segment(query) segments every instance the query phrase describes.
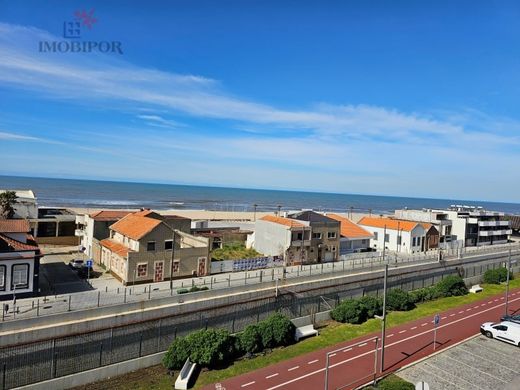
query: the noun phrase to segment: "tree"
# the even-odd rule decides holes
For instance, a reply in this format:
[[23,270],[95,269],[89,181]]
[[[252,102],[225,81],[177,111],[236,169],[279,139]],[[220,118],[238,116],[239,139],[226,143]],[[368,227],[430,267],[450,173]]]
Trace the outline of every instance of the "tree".
[[444,297],[465,295],[469,292],[465,285],[464,281],[460,276],[454,275],[449,275],[439,282],[437,283],[436,288],[440,296]]
[[407,292],[403,290],[399,289],[393,289],[389,291],[388,290],[386,303],[389,310],[404,311],[412,310],[415,306],[413,297]]
[[367,308],[361,304],[359,300],[347,299],[334,308],[331,312],[331,317],[335,320],[339,322],[345,322],[353,324],[361,324],[367,320]]
[[234,339],[226,329],[208,329],[206,330],[200,330],[190,334],[186,338],[187,341],[190,347],[190,360],[202,366],[211,368],[219,366],[231,360],[235,352],[234,348],[235,344]]
[[244,330],[239,336],[240,340],[240,346],[243,351],[249,353],[255,353],[261,351],[263,348],[261,335],[259,329],[257,325],[248,325]]
[[15,202],[16,204],[17,197],[15,191],[6,191],[0,194],[0,207],[1,217],[9,219],[13,217],[15,212],[14,207]]
[[295,327],[288,317],[280,313],[275,313],[269,317],[266,321],[272,330],[275,344],[279,346],[282,345],[287,345],[291,344],[294,340]]

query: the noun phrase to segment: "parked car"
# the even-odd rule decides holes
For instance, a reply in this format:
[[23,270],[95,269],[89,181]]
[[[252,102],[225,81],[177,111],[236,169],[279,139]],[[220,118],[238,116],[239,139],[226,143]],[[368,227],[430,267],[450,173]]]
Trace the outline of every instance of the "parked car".
[[508,321],[520,324],[520,315],[505,315],[501,317],[501,321]]
[[481,325],[480,332],[484,335],[489,338],[494,338],[520,347],[520,324],[508,321],[504,321],[499,323],[487,322]]
[[74,259],[69,262],[69,266],[75,270],[78,270],[82,268],[84,264],[84,261],[81,259]]

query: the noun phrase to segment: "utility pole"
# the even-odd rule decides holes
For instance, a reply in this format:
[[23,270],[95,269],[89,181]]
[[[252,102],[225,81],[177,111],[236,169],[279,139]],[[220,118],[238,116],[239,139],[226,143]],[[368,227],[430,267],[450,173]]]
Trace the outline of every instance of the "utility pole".
[[[385,267],[384,271],[383,300],[382,324],[381,343],[381,373],[385,372],[384,371],[384,366],[385,346],[386,324],[386,305],[387,289],[388,269],[388,265],[385,261],[385,243],[383,246],[383,262]],[[384,229],[383,243],[385,242],[386,230],[386,226],[385,224]]]
[[172,247],[170,267],[170,290],[173,290],[173,266],[174,260],[175,244],[175,240],[176,236],[175,231],[172,227]]
[[505,296],[505,315],[508,315],[509,294],[509,282],[510,278],[511,260],[511,248],[509,248],[509,253],[508,257],[507,270],[506,289]]

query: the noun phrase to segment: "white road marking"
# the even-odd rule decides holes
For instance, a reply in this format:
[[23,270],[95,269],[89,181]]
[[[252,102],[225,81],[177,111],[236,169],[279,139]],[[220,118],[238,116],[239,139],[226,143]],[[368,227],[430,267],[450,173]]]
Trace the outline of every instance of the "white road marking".
[[451,317],[455,316],[454,312],[453,314],[450,314],[450,318]]
[[440,318],[443,319],[443,320],[447,318],[448,317],[444,316]]
[[319,359],[315,359],[315,360],[309,362],[306,364],[311,364],[315,363],[319,361]]
[[[474,307],[474,309],[478,309],[480,307],[478,305]],[[481,304],[481,306],[482,306],[482,305]]]
[[352,350],[352,346],[351,348],[346,348],[348,349],[343,350],[343,352],[348,352]]
[[[287,385],[316,374],[320,372],[325,371],[325,368],[319,369],[301,376],[269,388],[266,390],[274,390],[283,387],[287,386]],[[503,304],[501,304],[496,306],[485,309],[479,312],[474,313],[465,317],[460,318],[445,324],[439,326],[437,329],[443,328],[457,323],[479,315],[495,309]],[[372,350],[363,353],[359,355],[353,357],[339,362],[329,366],[329,369],[340,365],[357,359],[369,355],[375,352]],[[412,339],[429,333],[433,331],[433,329],[428,330],[395,342],[386,346],[386,348],[399,344]],[[520,298],[517,298],[509,302],[514,302],[520,300]],[[378,351],[382,350],[379,346]]]
[[407,330],[405,330],[399,331],[399,334],[405,333],[406,331]]
[[465,310],[467,311],[466,312],[471,310],[473,309],[469,308]]
[[483,304],[479,305],[482,307],[486,305],[484,302]]
[[491,301],[486,302],[489,304],[490,304],[493,302]]
[[395,336],[393,335],[395,334],[391,334],[386,336],[387,338]]
[[464,311],[462,310],[457,313],[460,314],[464,313]]
[[358,347],[362,347],[367,345],[366,341],[365,343],[359,344]]
[[333,353],[328,356],[330,357],[336,356],[336,353]]
[[277,373],[264,377],[267,379],[269,379],[275,377],[279,375],[279,373]]
[[257,382],[253,381],[245,384],[242,384],[241,387],[246,387],[255,383]]
[[421,326],[425,326],[429,324],[428,323],[425,323],[421,324]]
[[286,371],[291,371],[299,368],[301,366],[295,366],[291,368]]
[[410,329],[413,330],[417,328],[417,326],[415,326]]

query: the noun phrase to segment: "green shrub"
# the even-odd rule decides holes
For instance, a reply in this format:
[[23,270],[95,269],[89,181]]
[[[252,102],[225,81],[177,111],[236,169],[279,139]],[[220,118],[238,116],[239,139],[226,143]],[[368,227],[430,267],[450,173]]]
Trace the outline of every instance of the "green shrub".
[[368,295],[359,299],[359,303],[363,306],[364,306],[367,312],[367,318],[372,318],[376,315],[382,315],[382,310],[383,304],[382,299],[374,296],[370,296]]
[[367,308],[361,304],[359,300],[347,299],[334,308],[331,312],[331,317],[335,320],[339,322],[355,324],[361,324],[367,320]]
[[463,279],[459,276],[453,275],[449,275],[435,285],[435,287],[440,297],[458,296],[465,295],[469,292],[465,284]]
[[187,335],[186,340],[189,344],[189,348],[190,352],[189,356],[191,361],[196,363],[201,366],[210,368],[217,367],[226,362],[230,361],[235,354],[235,341],[227,330],[223,329],[209,329],[205,330],[200,330]]
[[276,346],[288,345],[292,343],[294,340],[295,327],[288,317],[280,313],[275,313],[266,319],[267,325],[271,327],[273,335],[274,342]]
[[400,289],[393,289],[387,292],[387,298],[386,302],[388,310],[403,311],[407,311],[413,309],[415,305],[413,298],[409,293]]
[[179,289],[177,290],[177,294],[185,294],[189,292],[188,289],[184,288]]
[[240,344],[240,349],[245,352],[252,353],[260,352],[263,348],[262,339],[258,325],[250,325],[245,328],[243,332],[241,332],[239,336]]
[[190,345],[185,337],[181,337],[174,340],[171,344],[162,360],[163,365],[167,368],[171,370],[176,369],[181,369],[183,365],[188,358],[190,354]]
[[272,348],[276,346],[275,338],[273,329],[272,328],[269,323],[265,320],[263,321],[262,321],[257,324],[259,332],[261,337],[262,343],[263,348]]

